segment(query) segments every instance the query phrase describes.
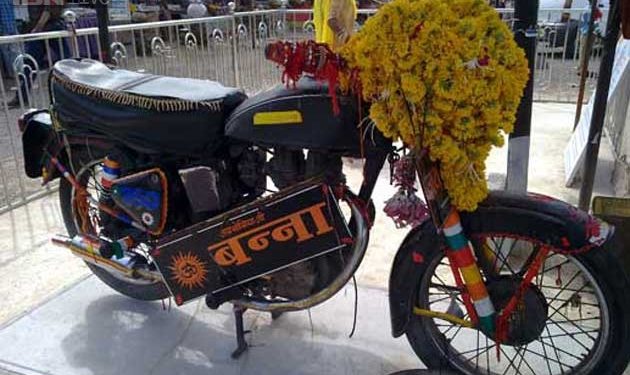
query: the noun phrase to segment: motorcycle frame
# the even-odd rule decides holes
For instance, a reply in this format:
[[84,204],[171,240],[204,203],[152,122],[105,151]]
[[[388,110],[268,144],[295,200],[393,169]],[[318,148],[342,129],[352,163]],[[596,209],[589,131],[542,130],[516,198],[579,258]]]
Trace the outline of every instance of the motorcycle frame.
[[[440,176],[440,165],[430,160],[427,149],[419,151],[413,151],[416,173],[421,184],[430,215],[438,234],[446,245],[444,252],[449,261],[454,279],[459,290],[470,320],[464,320],[450,314],[413,307],[413,314],[444,319],[460,325],[476,327],[499,343],[505,339],[509,317],[524,292],[539,269],[551,247],[543,247],[540,255],[530,265],[518,289],[499,314],[497,314],[480,271],[472,248],[464,233],[459,213],[451,203]],[[359,202],[369,202],[380,173],[388,157],[393,150],[390,144],[386,147],[369,147],[365,155],[364,179],[357,197]],[[56,157],[48,153],[49,159],[55,170],[74,185],[78,185],[71,174]],[[361,216],[366,217],[370,226],[373,219],[368,205],[360,204]],[[259,306],[248,306],[263,310],[273,311],[275,309]],[[286,311],[299,309],[295,308],[279,308],[278,310]],[[138,223],[127,223],[142,230]]]
[[[462,230],[461,224],[457,210],[452,206],[444,189],[439,174],[439,165],[429,160],[427,151],[423,151],[415,154],[417,175],[423,188],[423,192],[436,228],[449,247],[445,252],[450,262],[453,275],[458,287],[461,291],[464,304],[474,326],[480,325],[482,331],[493,334],[495,330],[495,311],[475,260],[472,249]],[[392,148],[386,148],[374,147],[366,156],[364,170],[364,180],[361,186],[358,196],[360,202],[369,202],[380,173]],[[55,157],[51,157],[51,161],[59,172],[65,178],[77,189],[82,190],[74,178]],[[139,229],[145,231],[142,226],[116,214],[113,210],[98,203],[99,207],[111,215]],[[368,211],[361,214],[368,218],[370,226],[372,221]],[[453,320],[462,324],[461,320],[453,319],[456,317],[442,316],[448,320]],[[415,311],[421,315],[428,315],[429,311]],[[264,311],[264,306],[254,306]]]

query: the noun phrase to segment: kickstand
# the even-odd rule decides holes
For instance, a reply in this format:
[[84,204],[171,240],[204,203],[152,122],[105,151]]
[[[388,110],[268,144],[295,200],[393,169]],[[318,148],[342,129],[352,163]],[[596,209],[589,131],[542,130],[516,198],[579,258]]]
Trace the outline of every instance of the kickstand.
[[237,347],[231,355],[232,359],[237,359],[248,349],[248,345],[245,339],[245,334],[251,332],[244,330],[243,314],[247,309],[239,305],[234,305],[233,308],[234,318],[235,316],[236,331]]

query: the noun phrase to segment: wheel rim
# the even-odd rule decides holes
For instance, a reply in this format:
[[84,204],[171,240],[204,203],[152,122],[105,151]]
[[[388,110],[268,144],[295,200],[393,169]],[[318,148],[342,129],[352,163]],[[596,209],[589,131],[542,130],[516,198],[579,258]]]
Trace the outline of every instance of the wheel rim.
[[[100,215],[98,207],[84,198],[79,197],[74,186],[71,187],[72,217],[76,233],[85,233],[85,228],[89,234],[98,235],[101,229],[98,225]],[[76,180],[86,189],[87,193],[98,201],[103,188],[100,184],[100,174],[102,171],[102,163],[103,159],[95,159],[83,165],[76,175]],[[138,278],[132,278],[116,273],[103,270],[116,279],[136,285],[151,285],[158,283]],[[135,258],[129,259],[129,265],[131,266],[142,258],[143,262],[137,266],[149,268],[148,265],[153,262],[148,254],[136,253]],[[79,213],[78,204],[84,204],[88,211],[86,216]],[[83,228],[83,222],[78,222],[82,216],[90,219],[89,227]]]
[[[551,252],[533,282],[546,299],[548,310],[545,326],[540,337],[533,341],[519,346],[500,345],[501,361],[497,360],[495,342],[475,329],[460,327],[436,318],[420,318],[434,345],[452,366],[467,374],[589,374],[602,358],[609,333],[609,310],[596,279],[584,264],[573,256]],[[485,281],[490,284],[495,277],[522,273],[541,246],[533,241],[501,235],[484,235],[475,237],[474,247],[483,250],[483,254],[477,251],[481,264],[486,259],[495,259],[482,265]],[[429,266],[421,283],[418,296],[419,306],[437,311],[456,313],[467,317],[466,311],[452,275],[447,257],[436,257]]]
[[[102,158],[97,160],[94,160],[81,167],[76,176],[76,180],[86,188],[88,194],[94,197],[98,200],[99,196],[98,181],[98,173],[94,170],[102,164]],[[77,196],[77,192],[73,184],[71,191],[72,213],[73,224],[77,233],[85,233],[86,231],[82,221],[80,223],[79,218],[84,215],[79,212],[78,202],[84,200]],[[87,205],[88,217],[94,217],[98,218],[98,209],[88,202],[82,203]],[[92,221],[89,229],[88,227],[89,234],[99,235],[100,230]],[[85,184],[82,183],[86,173],[89,173],[85,182]]]
[[[294,300],[283,298],[269,298],[258,295],[249,295],[244,299],[240,301],[243,306],[257,310],[264,311],[292,311],[301,310],[312,307],[327,300],[334,295],[345,285],[355,272],[357,267],[359,266],[367,249],[368,233],[367,220],[363,215],[358,205],[349,198],[340,208],[345,219],[350,222],[354,216],[356,230],[354,231],[355,242],[351,248],[337,251],[328,254],[331,255],[335,254],[339,256],[339,260],[344,266],[330,281],[327,285],[316,291],[311,291],[310,296]],[[347,257],[344,256],[342,252],[346,252]],[[338,204],[344,202],[342,199]]]

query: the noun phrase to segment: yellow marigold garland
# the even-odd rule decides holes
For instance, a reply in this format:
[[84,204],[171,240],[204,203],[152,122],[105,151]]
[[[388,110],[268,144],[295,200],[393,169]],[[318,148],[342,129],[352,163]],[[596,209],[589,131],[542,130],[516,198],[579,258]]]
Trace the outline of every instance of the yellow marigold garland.
[[516,109],[528,77],[527,61],[522,50],[514,42],[511,31],[501,20],[497,12],[482,0],[394,0],[382,7],[344,47],[340,53],[358,73],[364,98],[372,102],[370,116],[384,134],[395,139],[402,139],[408,146],[416,148],[427,147],[432,160],[439,161],[443,180],[453,204],[460,210],[474,210],[488,192],[485,176],[485,162],[492,146],[503,146],[503,132],[512,132]]

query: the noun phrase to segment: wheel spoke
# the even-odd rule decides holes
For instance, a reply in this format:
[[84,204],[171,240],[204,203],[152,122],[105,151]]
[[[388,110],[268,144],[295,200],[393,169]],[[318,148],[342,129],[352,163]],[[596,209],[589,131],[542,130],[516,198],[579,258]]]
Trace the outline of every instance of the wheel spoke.
[[531,366],[527,360],[525,360],[525,352],[529,344],[527,344],[523,347],[524,346],[519,347],[519,350],[523,350],[520,352],[520,356],[521,358],[517,367],[519,370],[521,365],[524,361],[525,364],[529,369],[532,373],[532,374],[536,374],[536,372]]
[[509,361],[508,365],[505,370],[502,374],[502,375],[506,375],[511,367],[515,369],[518,374],[520,374],[520,373],[519,369],[515,366],[514,367],[514,362],[518,356],[519,354],[520,349],[515,349],[516,351],[514,356],[510,359],[506,352],[501,347],[501,351],[505,356],[505,357],[509,359]]
[[478,369],[479,367],[479,341],[480,335],[479,330],[477,330],[476,335],[476,348],[475,365],[475,369]]
[[[539,273],[542,274],[543,274],[562,266],[566,264],[571,263],[571,260],[567,258],[562,262],[558,264],[553,264],[555,265],[548,267],[550,268],[544,268],[543,266],[543,270]],[[556,253],[552,255],[559,255]],[[550,256],[549,258],[551,258]]]
[[585,333],[580,332],[568,333],[560,333],[551,335],[541,336],[539,337],[542,338],[556,338],[569,336],[582,335],[586,333],[595,333],[600,331],[598,330],[597,330],[593,329],[595,330],[585,331]]
[[[497,345],[495,344],[489,345],[488,339],[489,338],[485,337],[486,341],[486,346],[481,350],[478,348],[459,353],[462,357],[463,357],[469,362],[473,360],[478,364],[479,360],[479,359],[483,354],[487,353],[493,348]],[[473,357],[467,358],[465,358],[465,355],[466,354],[472,353],[473,352],[477,352]],[[486,361],[487,363],[486,368],[489,369],[489,355],[490,354],[486,355]]]
[[[560,357],[558,353],[558,349],[555,345],[553,338],[550,338],[551,344],[552,347],[557,360],[558,360],[559,363],[562,363],[562,361],[560,361]],[[545,329],[548,335],[550,335],[550,332],[548,327],[546,324]],[[544,339],[539,338],[539,341],[543,343],[544,346]],[[560,370],[562,374],[563,372],[562,365],[560,365]]]
[[[533,247],[529,255],[526,260],[521,266],[519,271],[518,276],[522,278],[538,255],[539,247],[537,244],[535,247]],[[550,255],[548,255],[544,257],[542,266],[544,269],[544,265],[547,260],[548,260],[549,256]],[[538,274],[537,272],[536,277],[538,277],[539,273]]]
[[[453,328],[458,327],[458,329],[456,333],[454,334],[453,338],[449,339],[452,340],[462,327],[464,326],[452,324],[446,331],[442,332],[443,336],[448,339],[446,336],[447,333],[453,329]],[[465,319],[468,317],[468,313],[463,316],[463,319]]]
[[[540,287],[543,288],[553,290],[562,290],[566,292],[576,292],[580,291],[581,292],[590,294],[595,295],[595,293],[591,291],[587,290],[583,290],[568,288],[558,287],[554,285],[544,285],[544,284]],[[586,287],[590,286],[589,284],[585,284]]]
[[456,286],[449,285],[445,282],[442,279],[439,275],[435,274],[433,275],[439,282],[443,283],[441,285],[439,284],[430,284],[432,285],[436,288],[443,288],[448,290],[452,290],[454,287],[459,293],[459,288],[458,290]]
[[548,303],[550,303],[558,297],[562,292],[566,290],[566,287],[567,287],[577,278],[580,273],[578,270],[572,277],[571,277],[569,281],[566,285],[565,287],[560,288],[560,289],[551,299],[547,299]]
[[[552,344],[550,344],[539,338],[537,341],[541,342],[542,344],[550,347],[553,348],[556,353],[556,356],[559,362],[557,363],[562,363],[557,352],[561,352],[561,353],[571,357],[581,362],[583,358],[577,356],[577,355],[570,353],[565,350],[561,348],[559,348]],[[571,367],[565,364],[565,366],[571,368]]]
[[[601,358],[590,353],[599,353],[598,337],[603,334],[601,328],[604,313],[597,283],[581,264],[579,260],[562,253],[551,253],[544,260],[531,285],[542,298],[546,299],[548,312],[543,332],[535,341],[519,346],[499,346],[490,338],[477,329],[474,333],[457,324],[452,324],[433,318],[432,323],[439,335],[440,349],[446,360],[452,363],[465,363],[470,372],[477,374],[547,374],[552,375],[565,374],[589,361],[596,361]],[[501,291],[508,276],[517,282],[529,268],[540,250],[539,242],[499,234],[495,236],[471,235],[477,254],[489,254],[485,257],[477,256],[487,284],[497,283],[496,291]],[[433,309],[455,302],[463,309],[462,292],[445,268],[449,266],[446,256],[433,262],[431,277],[424,285],[423,297]],[[498,350],[505,362],[490,358],[494,349]],[[568,317],[576,315],[576,320]],[[580,307],[579,312],[574,307]]]
[[[588,352],[591,350],[580,341],[578,340],[569,333],[565,328],[558,324],[555,324],[556,328],[557,327],[565,333],[568,334],[565,336],[569,337],[580,346],[586,350]],[[582,333],[590,337],[588,334],[589,333],[579,332]],[[595,340],[591,338],[594,342],[597,341]],[[550,324],[553,324],[553,322],[550,322]]]
[[[539,357],[544,359],[546,361],[548,369],[550,375],[553,375],[550,364],[548,363],[552,362],[556,363],[559,366],[561,366],[561,363],[545,354],[544,355],[527,348],[525,348],[524,351],[535,355]],[[546,351],[543,345],[543,350],[546,354]]]
[[[538,272],[535,277],[534,283],[540,290],[544,279],[544,272]],[[543,259],[543,263],[542,264],[541,269],[545,269],[545,265],[548,261],[550,257],[551,256],[548,256]]]
[[448,292],[442,292],[438,291],[438,292],[431,291],[427,294],[430,295],[450,295],[450,293]]
[[[573,301],[570,299],[562,299],[558,298],[554,301],[563,302],[561,306],[566,306],[566,305],[571,303]],[[584,302],[580,301],[579,304],[582,305],[594,307],[599,307],[599,304],[596,304],[588,302]],[[576,294],[578,293],[577,291]]]
[[[497,259],[504,257],[501,259],[502,263],[498,271],[499,275],[505,266],[509,272],[513,275],[517,275],[517,273],[512,269],[507,260],[513,249],[517,241],[512,241],[512,242],[508,251],[506,255],[502,254],[503,245],[505,241],[506,237],[501,237],[501,244],[497,250],[496,245],[496,243],[493,237],[493,242],[495,245],[495,254],[497,255]],[[496,268],[496,263],[495,266]]]
[[461,326],[456,326],[458,327],[454,334],[453,335],[450,339],[446,338],[452,342],[459,333],[463,327],[463,326],[459,325]]
[[[489,374],[490,372],[490,355],[486,354],[486,373]],[[488,336],[486,336],[486,345],[488,345]],[[496,343],[492,345],[493,346],[497,345],[496,344]]]
[[[557,295],[552,299],[547,301],[547,302],[551,308],[552,301],[553,302],[556,301],[563,301],[562,299],[558,299],[558,295]],[[576,294],[580,293],[583,288],[589,284],[583,284],[585,285],[580,288],[572,294]],[[554,315],[552,315],[548,317],[550,318]],[[564,304],[560,306],[563,307],[564,305]]]
[[[547,324],[552,324],[554,325],[564,332],[563,336],[569,337],[579,345],[587,351],[591,350],[580,341],[575,338],[574,336],[579,335],[584,335],[594,342],[597,340],[588,334],[592,331],[586,331],[580,328],[580,332],[570,332],[563,328],[562,325],[556,323],[552,321]],[[598,330],[593,331],[598,333]]]
[[486,343],[487,343],[483,350],[482,351],[480,347],[474,348],[476,349],[471,349],[461,352],[459,352],[459,355],[466,356],[464,355],[469,354],[475,352],[476,352],[475,356],[468,358],[468,360],[471,360],[477,358],[483,354],[486,351],[490,349],[495,346],[495,344],[489,345],[488,346],[487,338],[486,336]]
[[[455,286],[451,286],[444,284],[440,285],[440,284],[431,283],[430,286],[430,287],[438,289],[442,289],[444,290],[453,292],[460,293],[460,292],[459,288]],[[436,274],[435,276],[442,282],[443,282]]]
[[[548,307],[554,310],[555,312],[547,318],[549,321],[549,323],[554,324],[563,331],[569,333],[560,324],[556,323],[552,320],[550,320],[552,316],[554,316],[556,313],[563,317],[567,321],[562,321],[570,323],[582,333],[586,335],[594,341],[596,340],[596,338],[589,335],[583,328],[576,324],[575,324],[573,320],[567,317],[557,309],[550,305]],[[589,350],[588,348],[585,349]],[[582,345],[581,342],[580,345]]]
[[446,297],[442,297],[438,299],[429,301],[429,305],[430,305],[441,302],[445,300],[447,300],[453,298],[451,295],[447,295]]
[[432,283],[431,285],[434,285],[435,288],[444,288],[444,289],[453,291],[455,293],[454,294],[450,296],[453,297],[458,301],[463,304],[465,304],[464,303],[460,296],[461,291],[455,286],[450,286],[445,283],[437,274],[432,275],[437,278],[442,284],[442,285]]
[[[549,358],[547,354],[547,351],[544,345],[542,345],[543,352],[544,354],[543,358],[545,359],[549,373],[549,375],[553,375],[549,361],[547,359]],[[534,353],[535,352],[528,350],[526,347],[526,351]],[[537,352],[536,354],[538,354]]]
[[576,322],[590,321],[593,320],[601,320],[601,317],[593,317],[591,318],[581,318],[566,320],[555,320],[551,322],[555,324],[559,323]]

